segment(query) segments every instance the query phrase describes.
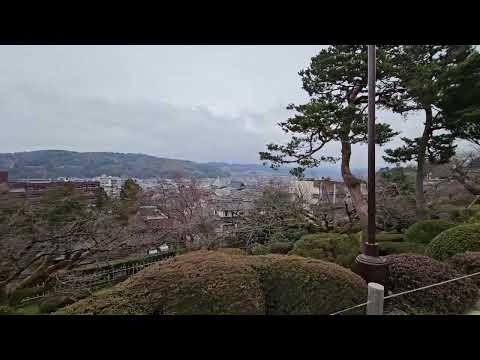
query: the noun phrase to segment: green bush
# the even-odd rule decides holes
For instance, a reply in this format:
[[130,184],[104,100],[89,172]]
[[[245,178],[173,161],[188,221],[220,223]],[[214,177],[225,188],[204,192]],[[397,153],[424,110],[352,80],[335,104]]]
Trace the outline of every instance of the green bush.
[[428,246],[426,250],[426,255],[430,256],[435,259],[442,261],[447,259],[459,253],[463,253],[469,251],[480,251],[480,224],[470,224],[466,225],[461,225],[446,230],[435,237]]
[[406,241],[410,242],[414,242],[424,244],[429,244],[433,238],[445,230],[455,226],[456,225],[445,220],[425,220],[417,222],[408,228],[405,235]]
[[[310,314],[327,315],[355,305],[364,302],[367,295],[365,282],[362,278],[350,271],[338,265],[314,259],[310,259],[294,256],[287,256],[269,255],[261,257],[265,261],[259,266],[265,297],[267,315],[305,315]],[[345,315],[364,314],[365,309],[360,308],[350,311]]]
[[303,236],[301,239],[294,244],[294,248],[289,253],[290,255],[294,255],[313,258],[327,261],[351,268],[354,264],[355,259],[360,251],[359,243],[355,238],[344,234],[330,233],[317,233]]
[[270,252],[270,253],[275,254],[286,254],[290,251],[292,250],[293,246],[292,244],[284,242],[275,242],[269,244]]
[[394,254],[410,253],[417,254],[424,254],[425,252],[426,245],[418,243],[410,242],[379,242],[379,255],[382,256]]
[[[466,252],[464,253],[455,255],[448,260],[448,264],[449,263],[458,271],[463,274],[467,275],[475,273],[480,272],[480,252]],[[480,275],[470,277],[480,288]]]
[[[367,294],[366,285],[362,278],[343,267],[323,261],[292,256],[269,255],[265,256],[243,256],[231,255],[216,251],[195,251],[153,265],[109,289],[102,291],[59,310],[56,314],[237,314],[328,314],[358,304],[365,300]],[[363,313],[364,309],[356,309],[348,314]]]
[[461,215],[461,213],[464,209],[464,207],[460,206],[453,205],[448,203],[442,204],[437,204],[430,210],[430,214],[433,219],[440,219],[452,222],[458,222]]
[[[470,278],[457,281],[403,295],[385,300],[386,313],[393,309],[399,309],[409,314],[462,314],[474,304],[478,295],[478,288]],[[437,261],[426,256],[407,254],[386,256],[388,266],[387,277],[385,286],[387,291],[395,294],[433,284],[461,276],[451,265]]]
[[361,226],[357,224],[353,225],[353,226],[349,224],[344,224],[346,225],[336,226],[333,232],[343,234],[351,233],[356,233],[363,230]]
[[274,242],[288,242],[292,243],[298,241],[302,236],[307,234],[310,233],[306,230],[298,229],[293,229],[285,231],[275,233],[270,237],[269,241],[273,243]]
[[404,241],[405,235],[400,233],[389,233],[384,232],[376,234],[376,241],[379,242],[399,242]]
[[251,249],[250,252],[251,255],[266,255],[270,253],[270,248],[268,245],[260,244],[254,244]]
[[472,224],[473,223],[480,223],[480,204],[477,204],[468,209],[462,209],[460,212],[459,220],[464,223]]
[[6,315],[15,314],[14,309],[9,306],[5,305],[0,305],[0,315]]
[[111,288],[70,305],[56,312],[58,314],[142,314],[189,315],[202,314],[206,315],[217,314],[264,314],[265,302],[262,287],[256,270],[248,264],[247,259],[257,257],[252,257],[231,255],[216,251],[194,251],[152,265]]

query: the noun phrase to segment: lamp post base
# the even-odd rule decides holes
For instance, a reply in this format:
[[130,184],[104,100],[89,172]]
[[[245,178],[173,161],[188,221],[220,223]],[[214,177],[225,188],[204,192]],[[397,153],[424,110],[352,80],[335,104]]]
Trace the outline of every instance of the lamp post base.
[[356,257],[355,263],[355,272],[363,278],[367,283],[374,282],[383,285],[385,285],[387,269],[387,263],[385,259],[381,257],[372,256],[361,254]]

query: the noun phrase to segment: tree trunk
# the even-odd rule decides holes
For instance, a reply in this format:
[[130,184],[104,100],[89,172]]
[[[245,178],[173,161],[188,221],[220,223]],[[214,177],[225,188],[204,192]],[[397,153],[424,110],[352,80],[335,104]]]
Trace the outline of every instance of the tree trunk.
[[352,198],[353,205],[354,205],[360,220],[361,225],[365,232],[367,231],[368,221],[368,207],[366,199],[361,192],[361,181],[351,173],[350,167],[351,147],[351,143],[342,141],[342,151],[341,171],[344,182],[349,191]]
[[426,214],[424,187],[424,181],[426,174],[425,168],[426,164],[426,153],[428,141],[430,140],[432,132],[432,124],[433,120],[432,111],[431,107],[425,109],[425,121],[424,130],[418,146],[417,164],[416,185],[416,200],[417,216],[420,218],[425,218]]

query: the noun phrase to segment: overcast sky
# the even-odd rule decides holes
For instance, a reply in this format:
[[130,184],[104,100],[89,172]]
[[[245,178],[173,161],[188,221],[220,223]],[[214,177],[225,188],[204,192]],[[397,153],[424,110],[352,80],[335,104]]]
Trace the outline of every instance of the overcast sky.
[[[290,113],[284,108],[290,103],[301,103],[307,100],[306,93],[302,90],[298,71],[308,66],[311,57],[318,53],[322,46],[0,46],[0,119],[2,125],[0,135],[0,153],[44,149],[61,149],[77,151],[105,151],[143,153],[158,156],[192,160],[201,162],[216,161],[235,163],[258,163],[258,152],[264,150],[265,143],[286,140],[276,123],[287,119]],[[379,119],[390,123],[405,136],[419,136],[421,127],[414,115],[408,122],[397,116],[384,112],[379,114]],[[366,147],[358,147],[353,151],[352,162],[354,167],[366,167]],[[384,165],[381,148],[377,153],[377,165]],[[326,150],[333,155],[337,152],[338,146],[331,146]],[[393,146],[401,142],[397,139],[388,145]]]

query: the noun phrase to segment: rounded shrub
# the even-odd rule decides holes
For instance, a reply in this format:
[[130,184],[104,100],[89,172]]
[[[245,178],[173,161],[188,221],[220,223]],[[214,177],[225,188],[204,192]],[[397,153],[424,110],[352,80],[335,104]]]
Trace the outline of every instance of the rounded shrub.
[[428,246],[426,250],[426,255],[430,256],[435,259],[442,261],[447,259],[459,253],[463,253],[469,251],[480,251],[480,224],[470,224],[466,225],[461,225],[446,230],[435,237]]
[[227,254],[234,255],[246,255],[245,251],[243,249],[237,248],[219,248],[217,251]]
[[[325,315],[356,305],[365,301],[367,294],[366,285],[363,279],[349,270],[335,264],[319,260],[293,256],[268,255],[260,257],[264,261],[257,265],[261,276],[265,297],[267,315],[304,315],[308,314]],[[359,314],[364,314],[365,309],[360,308],[349,311],[346,315]]]
[[270,253],[270,248],[268,245],[260,244],[254,244],[251,248],[250,252],[252,256],[253,255],[265,255]]
[[[421,290],[385,300],[386,313],[392,309],[398,309],[410,314],[462,314],[474,304],[478,295],[478,289],[473,281],[468,278]],[[427,256],[408,254],[386,256],[388,266],[387,277],[385,286],[388,292],[395,294],[448,280],[461,276],[451,265],[437,261]]]
[[[475,273],[480,272],[480,252],[467,252],[455,255],[448,260],[448,261],[455,269],[463,274],[467,275]],[[470,277],[480,288],[480,275]]]
[[293,255],[318,259],[335,263],[345,267],[351,268],[354,264],[355,259],[360,251],[359,241],[355,237],[351,237],[345,234],[329,233],[317,233],[303,236],[301,239],[294,244],[294,248],[288,254]]
[[480,204],[478,204],[466,209],[462,209],[460,213],[459,220],[464,223],[471,224],[476,223],[480,223]]
[[56,313],[65,314],[181,314],[187,315],[202,314],[263,314],[265,307],[263,292],[257,271],[244,260],[250,257],[231,255],[216,251],[195,251],[156,263],[132,276],[123,282],[107,290],[83,299],[60,310]]
[[[56,314],[239,314],[328,314],[358,304],[365,300],[367,294],[366,285],[362,278],[343,267],[323,261],[292,256],[271,255],[263,256],[243,256],[231,255],[216,251],[202,251],[193,252],[154,264],[123,282],[70,305],[56,312]],[[356,309],[350,313],[362,313],[364,309]]]
[[426,220],[420,221],[414,224],[408,228],[405,234],[406,241],[410,242],[414,242],[424,244],[429,244],[433,239],[435,237],[442,232],[456,225],[446,220],[437,219],[439,220]]
[[424,254],[425,252],[426,245],[420,243],[410,242],[379,242],[379,255],[382,256],[394,254],[402,254],[407,253],[420,254]]
[[270,252],[270,253],[275,254],[286,254],[290,251],[292,250],[293,246],[292,244],[284,242],[274,242],[269,244]]

